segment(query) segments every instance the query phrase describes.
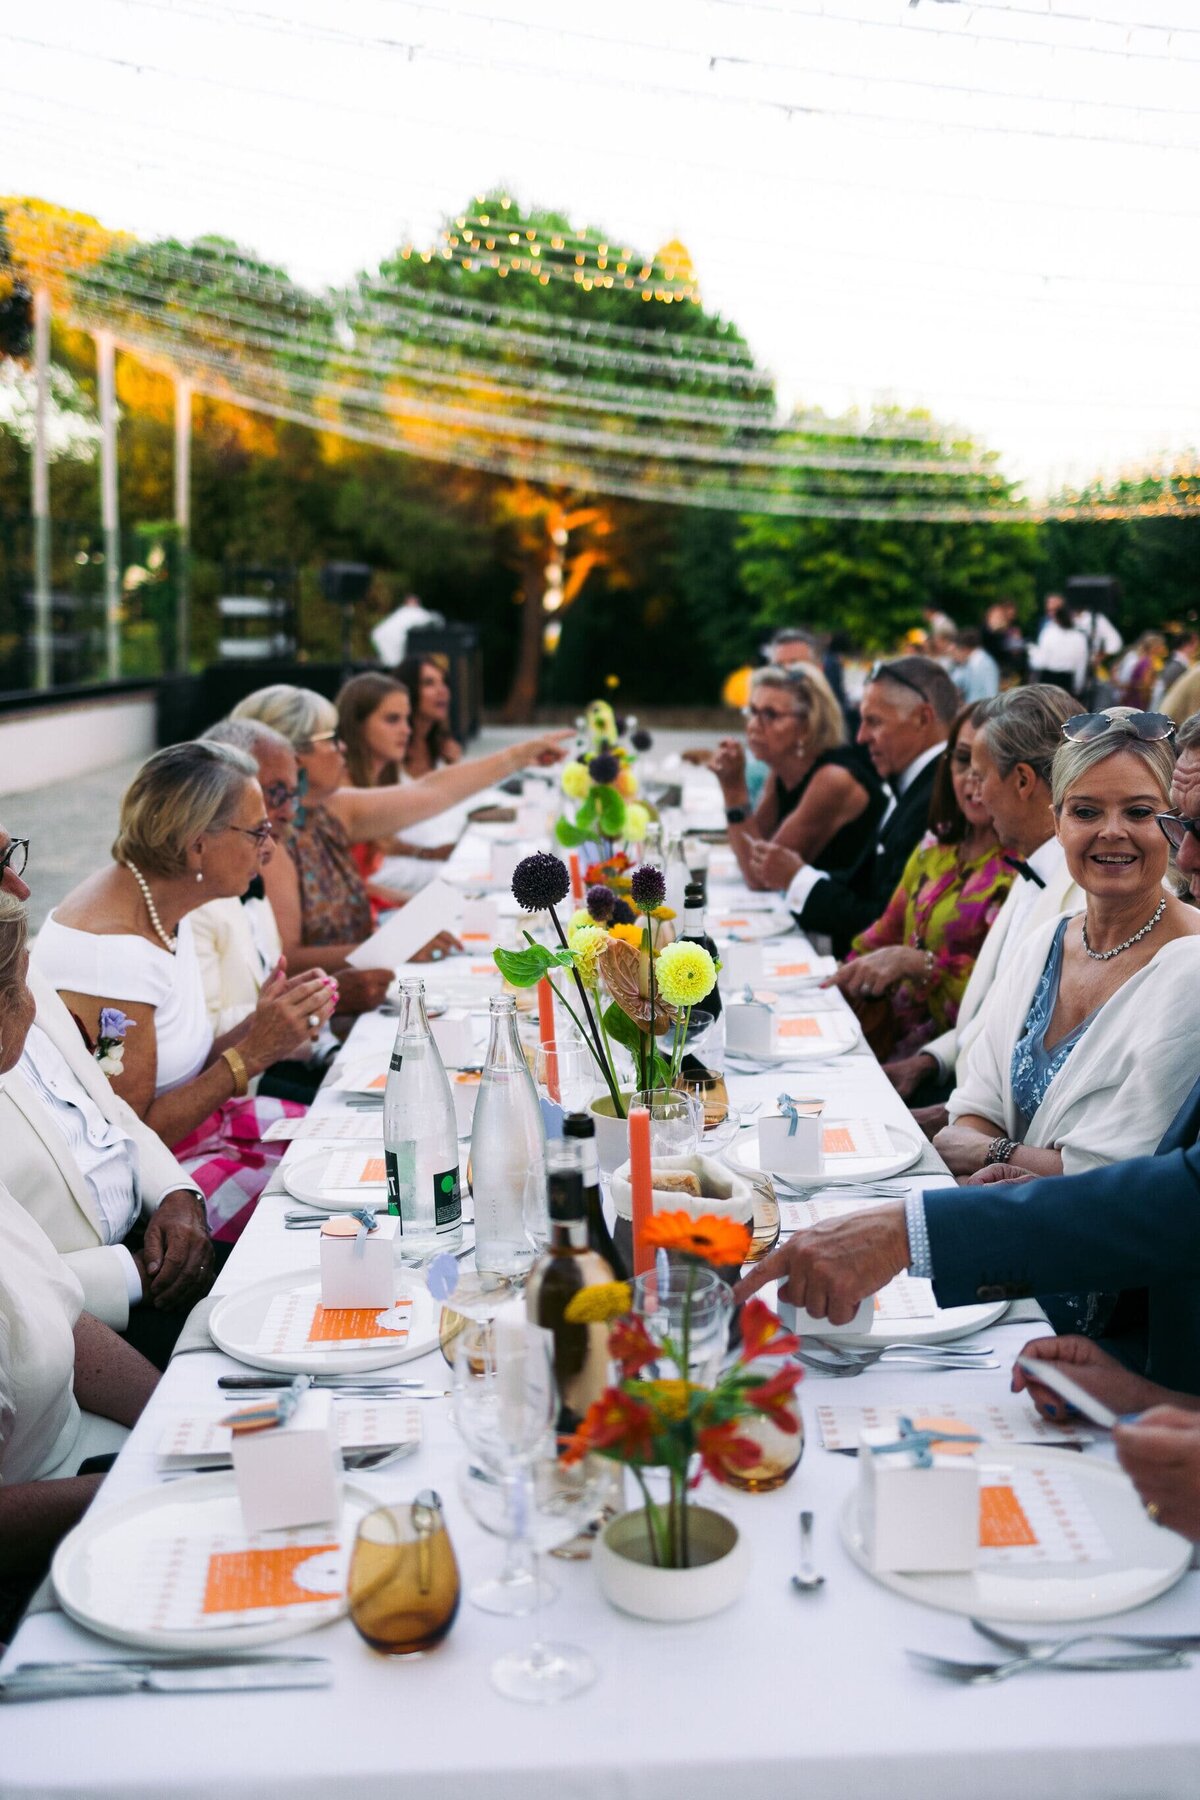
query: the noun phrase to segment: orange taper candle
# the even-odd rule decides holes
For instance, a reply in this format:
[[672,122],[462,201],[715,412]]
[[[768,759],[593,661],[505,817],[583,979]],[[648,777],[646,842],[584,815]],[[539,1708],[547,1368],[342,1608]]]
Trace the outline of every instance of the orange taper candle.
[[540,1043],[545,1053],[547,1090],[551,1100],[556,1103],[560,1102],[554,1013],[553,1008],[553,989],[547,976],[538,981],[538,1007]]
[[654,1263],[654,1252],[643,1240],[644,1229],[653,1214],[650,1132],[650,1114],[646,1107],[632,1107],[628,1116],[630,1151],[630,1170],[634,1275],[650,1271]]
[[568,855],[572,897],[577,906],[583,903],[585,894],[578,856],[574,851]]

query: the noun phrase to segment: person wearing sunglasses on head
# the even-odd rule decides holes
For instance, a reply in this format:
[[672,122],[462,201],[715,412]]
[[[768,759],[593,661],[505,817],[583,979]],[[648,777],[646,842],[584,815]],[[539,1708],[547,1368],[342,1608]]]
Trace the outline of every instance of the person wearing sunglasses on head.
[[[353,859],[352,844],[389,836],[511,776],[529,764],[550,765],[561,758],[572,731],[552,731],[488,755],[443,768],[400,787],[362,788],[349,785],[346,755],[334,703],[312,690],[277,684],[250,694],[231,711],[232,719],[256,719],[278,730],[290,743],[307,781],[302,820],[297,820],[264,876],[291,969],[320,965],[338,974],[344,1010],[365,1011],[383,1002],[393,971],[347,969],[346,958],[372,935],[371,907],[367,887]],[[422,959],[436,960],[461,946],[443,932],[422,950]]]
[[[940,1307],[1077,1293],[1146,1289],[1148,1305],[1144,1346],[1122,1345],[1123,1360],[1164,1386],[1200,1395],[1200,1079],[1195,1079],[1151,1155],[1092,1166],[1083,1173],[1037,1178],[1008,1162],[987,1165],[963,1185],[934,1189],[801,1232],[757,1266],[737,1290],[742,1299],[770,1280],[780,1280],[782,1298],[834,1323],[848,1323],[862,1299],[904,1270],[931,1280]],[[1198,713],[1179,727],[1169,814],[1157,821],[1177,843],[1176,870],[1200,897],[1200,718]],[[1189,1079],[1197,1074],[1195,1007],[1169,1048]],[[1144,1046],[1160,1033],[1160,1021],[1153,1016],[1138,1023],[1137,1042]]]
[[112,863],[74,889],[45,921],[33,950],[34,967],[59,993],[92,1043],[110,1035],[114,1014],[129,1020],[112,1087],[172,1150],[204,1193],[211,1234],[227,1242],[238,1236],[284,1147],[262,1142],[262,1132],[275,1119],[304,1110],[288,1102],[249,1096],[249,1084],[272,1064],[300,1050],[332,1013],[336,993],[320,969],[289,976],[280,962],[263,985],[254,1008],[240,1024],[217,1036],[209,1021],[189,916],[211,898],[238,898],[271,859],[272,831],[254,760],[238,749],[215,743],[184,743],[158,751],[139,770],[123,799]]
[[740,741],[722,739],[709,764],[721,784],[730,843],[745,879],[753,889],[769,885],[756,874],[751,861],[751,846],[768,841],[796,851],[808,860],[820,856],[833,868],[858,862],[871,842],[883,804],[882,787],[860,751],[846,744],[843,713],[823,676],[815,666],[797,662],[789,668],[769,667],[755,672],[746,708],[746,748],[771,773],[758,804],[752,808],[746,780],[746,755]]
[[857,741],[866,750],[877,777],[888,784],[892,795],[859,858],[840,869],[826,855],[818,867],[797,851],[777,842],[759,841],[748,846],[749,869],[757,886],[785,891],[787,904],[803,930],[829,937],[835,955],[845,956],[854,937],[882,916],[925,829],[937,765],[960,705],[957,690],[947,673],[931,657],[907,656],[875,664],[864,688]]

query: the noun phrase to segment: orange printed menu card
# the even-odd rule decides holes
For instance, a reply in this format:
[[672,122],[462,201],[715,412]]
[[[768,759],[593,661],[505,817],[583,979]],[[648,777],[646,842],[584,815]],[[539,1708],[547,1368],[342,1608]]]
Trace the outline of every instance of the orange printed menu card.
[[386,1088],[388,1076],[386,1071],[377,1075],[366,1084],[366,1091],[371,1092],[383,1092]]
[[[331,1309],[318,1305],[315,1309],[307,1342],[314,1343],[374,1339],[406,1339],[409,1329],[408,1317],[399,1331],[378,1324],[378,1309],[345,1308]],[[411,1301],[396,1299],[394,1311],[408,1314],[411,1308]]]
[[994,1548],[1037,1545],[1038,1539],[1016,1494],[1011,1487],[1000,1485],[982,1486],[980,1493],[980,1545],[984,1548]]
[[776,1025],[777,1036],[781,1039],[788,1038],[807,1038],[820,1037],[822,1033],[820,1022],[817,1018],[809,1016],[787,1017],[777,1020]]
[[852,1155],[856,1153],[856,1144],[851,1128],[845,1125],[826,1127],[823,1132],[823,1149],[825,1155]]
[[775,979],[805,977],[811,973],[811,965],[806,962],[774,964],[770,971],[772,977]]
[[296,1567],[319,1555],[338,1552],[339,1545],[334,1542],[323,1545],[304,1545],[213,1554],[209,1561],[202,1611],[206,1614],[245,1611],[326,1600],[328,1596],[300,1587],[293,1579]]

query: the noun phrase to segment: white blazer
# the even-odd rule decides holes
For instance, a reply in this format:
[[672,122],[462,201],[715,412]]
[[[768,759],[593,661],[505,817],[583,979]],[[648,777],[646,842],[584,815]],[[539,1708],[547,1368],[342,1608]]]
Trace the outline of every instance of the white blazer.
[[[1170,941],[1103,1005],[1050,1084],[1023,1137],[1028,1146],[1060,1149],[1067,1175],[1152,1153],[1195,1082],[1197,1020],[1200,1016],[1200,938],[1190,936]],[[987,998],[962,1078],[947,1104],[951,1123],[969,1113],[993,1120],[1006,1136],[1018,1137],[1017,1110],[1011,1086],[1011,1055],[1021,1033],[1057,927],[1053,920],[1030,938]]]
[[[14,1071],[0,1077],[0,1171],[5,1185],[38,1224],[83,1287],[85,1309],[119,1331],[128,1324],[129,1306],[124,1263],[104,1241],[99,1214],[86,1182],[53,1115]],[[65,1058],[71,1070],[108,1120],[130,1135],[135,1148],[137,1197],[142,1217],[149,1217],[166,1193],[180,1189],[200,1192],[162,1141],[114,1091],[85,1046],[76,1023],[54,988],[31,966],[27,978],[36,1003],[36,1023]]]
[[[1013,906],[1024,878],[1017,877],[982,944],[961,1001],[955,1025],[921,1048],[921,1052],[934,1056],[945,1079],[953,1078],[978,1030],[979,1016],[996,980],[998,965],[1020,909]],[[1045,924],[1083,910],[1086,897],[1071,876],[1064,858],[1056,874],[1050,876],[1032,904],[1021,916],[1019,929],[1026,942]],[[1015,942],[1010,956],[1014,961],[1018,952]]]

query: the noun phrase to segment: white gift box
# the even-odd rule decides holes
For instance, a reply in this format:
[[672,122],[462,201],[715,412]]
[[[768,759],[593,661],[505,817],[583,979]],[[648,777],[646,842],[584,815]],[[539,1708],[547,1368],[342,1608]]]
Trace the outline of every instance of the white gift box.
[[448,1067],[459,1067],[478,1064],[480,1060],[475,1043],[470,1014],[465,1008],[452,1008],[430,1021],[430,1030],[444,1065]]
[[869,1562],[873,1572],[940,1573],[970,1570],[977,1565],[979,1549],[980,1471],[973,1455],[933,1451],[931,1466],[921,1467],[914,1449],[873,1454],[872,1446],[896,1442],[896,1430],[874,1427],[860,1433],[858,1453],[858,1517]]
[[391,1306],[395,1300],[394,1237],[399,1221],[396,1217],[378,1216],[375,1230],[363,1235],[359,1222],[350,1213],[324,1221],[320,1236],[321,1304],[327,1309],[383,1309]]
[[499,908],[495,899],[478,897],[464,900],[458,934],[463,941],[474,939],[494,941],[499,933]]
[[758,1001],[727,1001],[724,1007],[726,1042],[726,1050],[733,1052],[741,1052],[753,1055],[769,1055],[772,1050],[773,1015],[769,1007]]
[[732,941],[723,945],[721,950],[723,990],[728,992],[732,984],[752,983],[762,979],[764,971],[763,949],[759,942],[747,943]]
[[253,1432],[234,1432],[232,1440],[233,1467],[246,1530],[255,1533],[335,1521],[340,1517],[341,1455],[330,1392],[308,1389],[302,1394],[291,1419],[284,1425]]
[[834,1337],[840,1334],[866,1335],[870,1332],[874,1321],[875,1295],[870,1295],[861,1301],[852,1319],[843,1325],[833,1325],[826,1319],[815,1318],[802,1307],[797,1307],[778,1297],[776,1304],[778,1315],[785,1328],[801,1336]]
[[758,1121],[759,1164],[766,1170],[800,1177],[821,1176],[824,1170],[823,1133],[822,1117],[825,1103],[820,1100],[798,1100],[793,1102],[797,1116],[794,1121],[784,1113],[764,1114]]

